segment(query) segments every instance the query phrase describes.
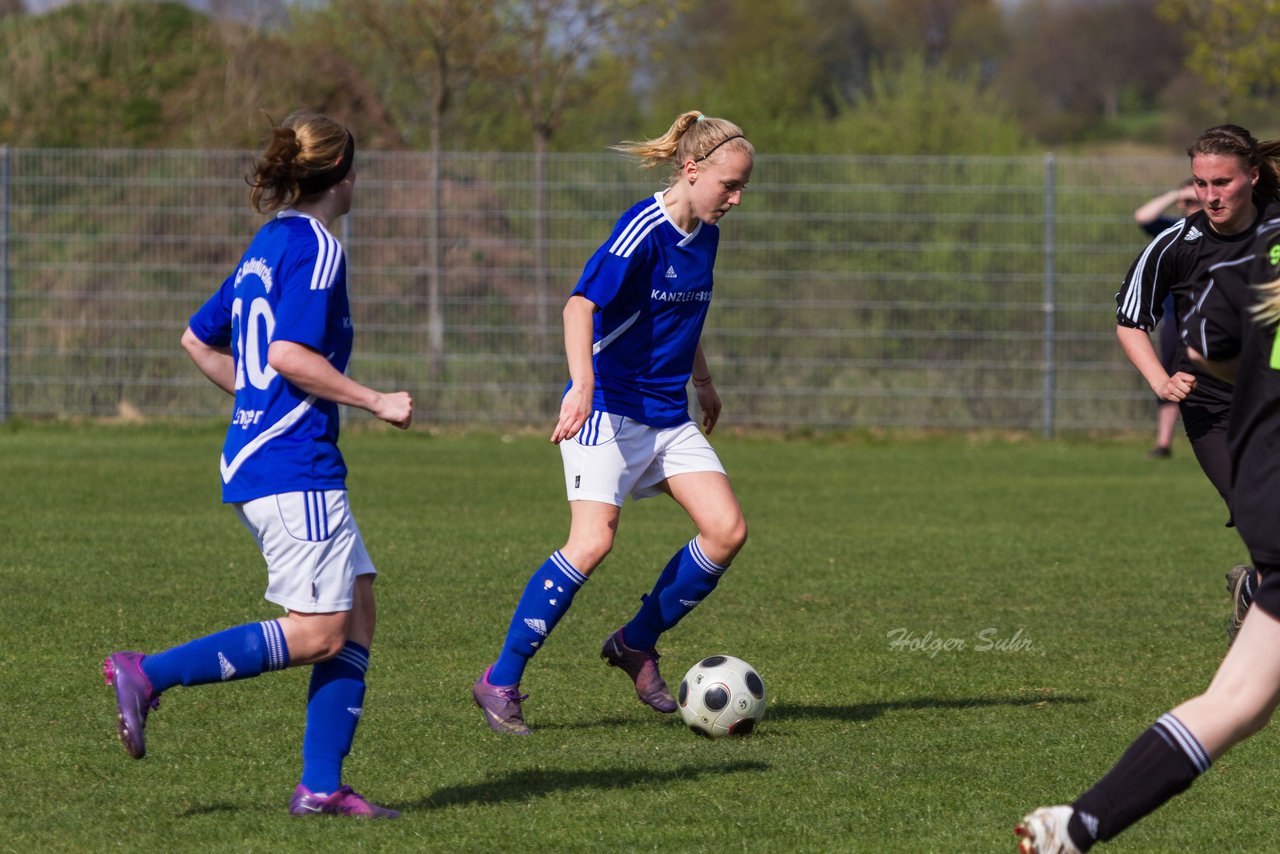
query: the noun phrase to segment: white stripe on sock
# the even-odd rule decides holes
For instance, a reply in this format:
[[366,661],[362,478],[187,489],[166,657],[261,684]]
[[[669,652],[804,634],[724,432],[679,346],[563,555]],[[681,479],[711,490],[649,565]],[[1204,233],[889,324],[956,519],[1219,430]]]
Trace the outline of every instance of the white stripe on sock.
[[708,559],[697,544],[697,539],[695,538],[689,542],[688,547],[691,556],[697,565],[707,573],[718,576],[723,574],[727,569],[727,566],[722,566]]
[[1191,731],[1179,720],[1171,714],[1167,713],[1159,718],[1155,726],[1172,746],[1184,754],[1197,770],[1201,774],[1208,770],[1212,762],[1204,747]]

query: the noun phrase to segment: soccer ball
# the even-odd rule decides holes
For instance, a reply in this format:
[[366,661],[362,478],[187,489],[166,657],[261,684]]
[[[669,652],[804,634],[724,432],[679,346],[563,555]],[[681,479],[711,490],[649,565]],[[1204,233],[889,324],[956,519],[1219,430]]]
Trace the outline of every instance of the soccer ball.
[[744,661],[727,655],[715,655],[699,661],[687,672],[680,685],[678,693],[679,712],[685,724],[696,733],[712,738],[727,736],[744,736],[750,734],[764,716],[766,704],[764,683],[754,668]]

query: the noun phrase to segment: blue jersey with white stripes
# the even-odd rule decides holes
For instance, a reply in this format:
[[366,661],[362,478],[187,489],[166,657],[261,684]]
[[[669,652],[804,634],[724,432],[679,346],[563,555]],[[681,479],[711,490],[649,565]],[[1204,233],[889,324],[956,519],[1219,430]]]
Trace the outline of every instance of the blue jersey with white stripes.
[[234,411],[220,458],[224,502],[241,502],[284,492],[345,488],[346,466],[338,449],[339,413],[335,403],[308,394],[278,375],[266,358],[272,341],[287,341],[305,345],[325,356],[335,369],[344,373],[351,353],[353,337],[346,283],[346,263],[341,245],[317,219],[286,210],[262,226],[232,274],[190,320],[191,331],[209,346],[230,347],[236,368]]
[[713,291],[713,271],[719,239],[719,227],[700,222],[691,233],[683,231],[669,218],[661,192],[632,206],[617,222],[609,239],[591,256],[573,293],[595,303],[593,357],[595,376],[593,408],[633,418],[652,427],[670,427],[690,420],[686,388]]

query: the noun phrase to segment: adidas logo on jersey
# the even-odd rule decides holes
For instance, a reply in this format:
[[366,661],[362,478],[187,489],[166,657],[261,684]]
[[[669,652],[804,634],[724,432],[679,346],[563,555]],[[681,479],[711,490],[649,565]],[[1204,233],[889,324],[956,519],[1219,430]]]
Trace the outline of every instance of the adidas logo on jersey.
[[672,266],[669,266],[664,276],[669,279],[674,279],[678,277]]
[[524,623],[540,636],[545,637],[548,633],[546,622],[540,619],[525,619]]
[[1183,241],[1192,242],[1203,236],[1201,232],[1196,227],[1192,226],[1188,231]]
[[221,678],[224,681],[229,680],[234,677],[237,671],[225,656],[219,651],[218,656]]

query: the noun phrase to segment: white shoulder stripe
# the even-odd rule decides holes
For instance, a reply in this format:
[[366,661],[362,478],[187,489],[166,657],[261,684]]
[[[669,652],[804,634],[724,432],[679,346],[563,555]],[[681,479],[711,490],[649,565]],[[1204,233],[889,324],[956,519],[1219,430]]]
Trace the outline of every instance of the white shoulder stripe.
[[229,462],[224,457],[219,461],[223,483],[229,483],[239,469],[251,456],[265,444],[285,432],[304,416],[312,407],[316,399],[316,395],[310,395],[297,406],[269,428],[261,433],[243,447],[233,460]]
[[656,200],[650,202],[648,205],[640,210],[622,232],[619,236],[618,240],[614,245],[616,246],[624,242],[628,239],[628,235],[636,228],[638,224],[643,222],[646,218],[651,217],[658,208],[658,204]]
[[317,256],[310,286],[312,290],[328,289],[334,284],[342,254],[342,249],[335,238],[327,232],[321,224],[314,219],[309,222],[318,240]]
[[[1187,220],[1182,219],[1158,235],[1145,248],[1134,268],[1133,275],[1124,285],[1125,298],[1121,306],[1121,312],[1125,318],[1135,323],[1141,321],[1139,316],[1143,277],[1146,266],[1150,262],[1152,252],[1160,244],[1160,249],[1155,262],[1157,268],[1163,259],[1165,253],[1176,241],[1172,239],[1160,243],[1166,236],[1175,236],[1180,233]],[[1154,305],[1147,308],[1153,314]]]
[[652,229],[664,219],[664,214],[659,204],[655,202],[641,211],[622,232],[609,249],[609,253],[625,257],[629,257],[644,238]]

